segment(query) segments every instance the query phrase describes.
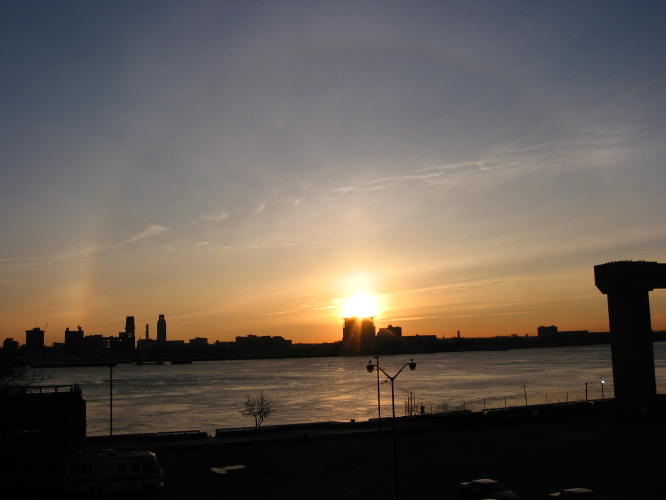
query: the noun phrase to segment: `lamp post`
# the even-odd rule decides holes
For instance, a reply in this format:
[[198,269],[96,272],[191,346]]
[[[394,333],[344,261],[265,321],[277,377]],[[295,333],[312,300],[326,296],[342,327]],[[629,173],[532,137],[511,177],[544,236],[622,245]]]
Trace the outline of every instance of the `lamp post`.
[[602,400],[604,400],[605,399],[604,394],[604,389],[605,383],[606,383],[604,379],[601,379],[600,384],[601,382],[601,388]]
[[586,380],[585,385],[585,400],[587,403],[588,399],[588,383]]
[[109,447],[113,449],[113,368],[115,365],[115,363],[109,363],[110,376],[109,383]]
[[[378,421],[379,429],[381,429],[381,410],[380,387],[380,373],[378,369],[377,371],[377,397],[378,417]],[[379,357],[378,355],[374,357],[375,359],[376,366],[379,366]]]
[[366,366],[368,372],[371,373],[376,369],[378,374],[381,371],[391,383],[392,416],[393,428],[393,445],[394,467],[394,497],[396,500],[400,498],[399,493],[398,460],[397,451],[397,432],[395,410],[394,381],[407,366],[413,371],[416,367],[416,363],[411,358],[410,362],[406,363],[392,376],[387,373],[379,364],[378,360],[378,356],[375,356],[375,364],[373,364],[371,359]]

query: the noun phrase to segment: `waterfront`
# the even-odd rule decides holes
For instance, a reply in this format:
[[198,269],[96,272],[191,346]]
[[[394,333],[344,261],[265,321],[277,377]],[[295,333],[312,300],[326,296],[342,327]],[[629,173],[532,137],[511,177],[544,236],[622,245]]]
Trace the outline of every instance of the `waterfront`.
[[[113,397],[114,433],[150,432],[198,429],[212,433],[215,428],[249,426],[251,422],[239,412],[245,397],[262,391],[276,403],[276,411],[265,424],[275,424],[324,421],[366,420],[377,415],[376,375],[366,372],[367,359],[360,357],[331,357],[323,358],[244,360],[199,362],[188,365],[118,365],[113,370]],[[411,391],[417,403],[423,402],[427,412],[464,407],[471,410],[525,404],[525,392],[529,404],[584,399],[587,381],[589,399],[601,399],[601,379],[605,380],[604,397],[612,397],[612,375],[609,345],[594,346],[427,354],[415,356],[417,370],[403,373],[396,383],[396,402],[398,414],[403,414],[405,401]],[[41,370],[44,384],[80,384],[87,403],[87,430],[89,435],[108,434],[109,367],[72,367]],[[666,343],[655,343],[655,361],[658,393],[666,390]],[[380,361],[390,374],[410,359],[403,355],[383,356]],[[390,385],[382,384],[382,415],[390,416]]]

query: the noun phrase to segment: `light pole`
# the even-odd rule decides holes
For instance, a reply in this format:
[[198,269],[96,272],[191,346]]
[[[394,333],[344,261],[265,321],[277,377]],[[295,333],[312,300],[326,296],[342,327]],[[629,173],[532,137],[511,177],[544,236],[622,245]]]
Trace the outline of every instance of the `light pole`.
[[604,394],[604,389],[605,383],[606,383],[604,379],[601,379],[600,384],[601,382],[601,388],[602,400],[604,400],[605,399]]
[[585,385],[585,400],[587,403],[588,399],[588,383],[586,380]]
[[113,449],[113,368],[115,365],[115,363],[110,363],[109,366],[110,373],[109,386],[109,447]]
[[394,381],[407,366],[413,371],[416,367],[416,363],[411,358],[410,362],[406,363],[399,369],[395,375],[391,376],[379,365],[378,356],[375,357],[376,364],[373,364],[371,359],[366,366],[368,372],[371,373],[376,369],[379,375],[380,370],[387,378],[391,384],[392,411],[393,433],[393,445],[394,467],[394,497],[396,500],[400,498],[399,493],[398,461],[397,448],[397,432],[395,410]]
[[[378,421],[379,429],[381,429],[381,411],[380,388],[380,373],[378,369],[377,371],[377,397],[378,417]],[[375,359],[376,366],[379,366],[379,357],[378,355],[374,357]]]

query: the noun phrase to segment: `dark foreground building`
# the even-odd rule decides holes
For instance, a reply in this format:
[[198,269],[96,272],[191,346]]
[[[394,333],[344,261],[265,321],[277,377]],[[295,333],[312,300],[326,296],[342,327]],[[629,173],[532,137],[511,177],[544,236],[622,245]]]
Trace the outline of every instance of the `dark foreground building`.
[[7,388],[0,395],[0,441],[3,447],[20,448],[29,447],[56,449],[65,451],[79,448],[83,445],[86,435],[86,406],[79,385],[69,385],[16,387]]
[[2,483],[3,491],[8,493],[7,498],[21,498],[29,487],[44,488],[61,484],[64,464],[67,454],[84,446],[86,437],[86,404],[78,385],[52,386],[9,387],[0,392],[0,458],[3,464],[3,474],[7,479]]

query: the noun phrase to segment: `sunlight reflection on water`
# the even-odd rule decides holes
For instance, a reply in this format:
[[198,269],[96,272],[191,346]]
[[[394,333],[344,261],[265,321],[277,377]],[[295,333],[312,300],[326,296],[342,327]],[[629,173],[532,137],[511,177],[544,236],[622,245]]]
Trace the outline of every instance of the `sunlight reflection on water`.
[[[215,428],[248,426],[251,422],[240,413],[245,397],[262,391],[275,402],[275,413],[267,420],[267,424],[296,423],[301,422],[362,420],[376,416],[377,391],[376,376],[366,371],[367,358],[338,357],[330,358],[224,361],[196,362],[190,365],[118,365],[114,370],[114,434],[198,429],[213,433]],[[396,413],[402,415],[409,392],[414,393],[417,404],[422,402],[427,412],[463,407],[474,410],[523,404],[526,390],[529,404],[584,399],[586,381],[590,399],[601,398],[601,379],[605,379],[605,397],[612,396],[612,375],[609,345],[597,346],[412,355],[417,363],[416,371],[404,371],[396,381]],[[43,369],[47,384],[80,384],[87,403],[87,427],[89,435],[108,434],[108,368],[102,367]],[[655,343],[655,359],[658,391],[666,390],[666,343]],[[392,374],[412,356],[406,355],[382,356],[379,362]],[[390,414],[390,384],[381,383],[382,415]]]

